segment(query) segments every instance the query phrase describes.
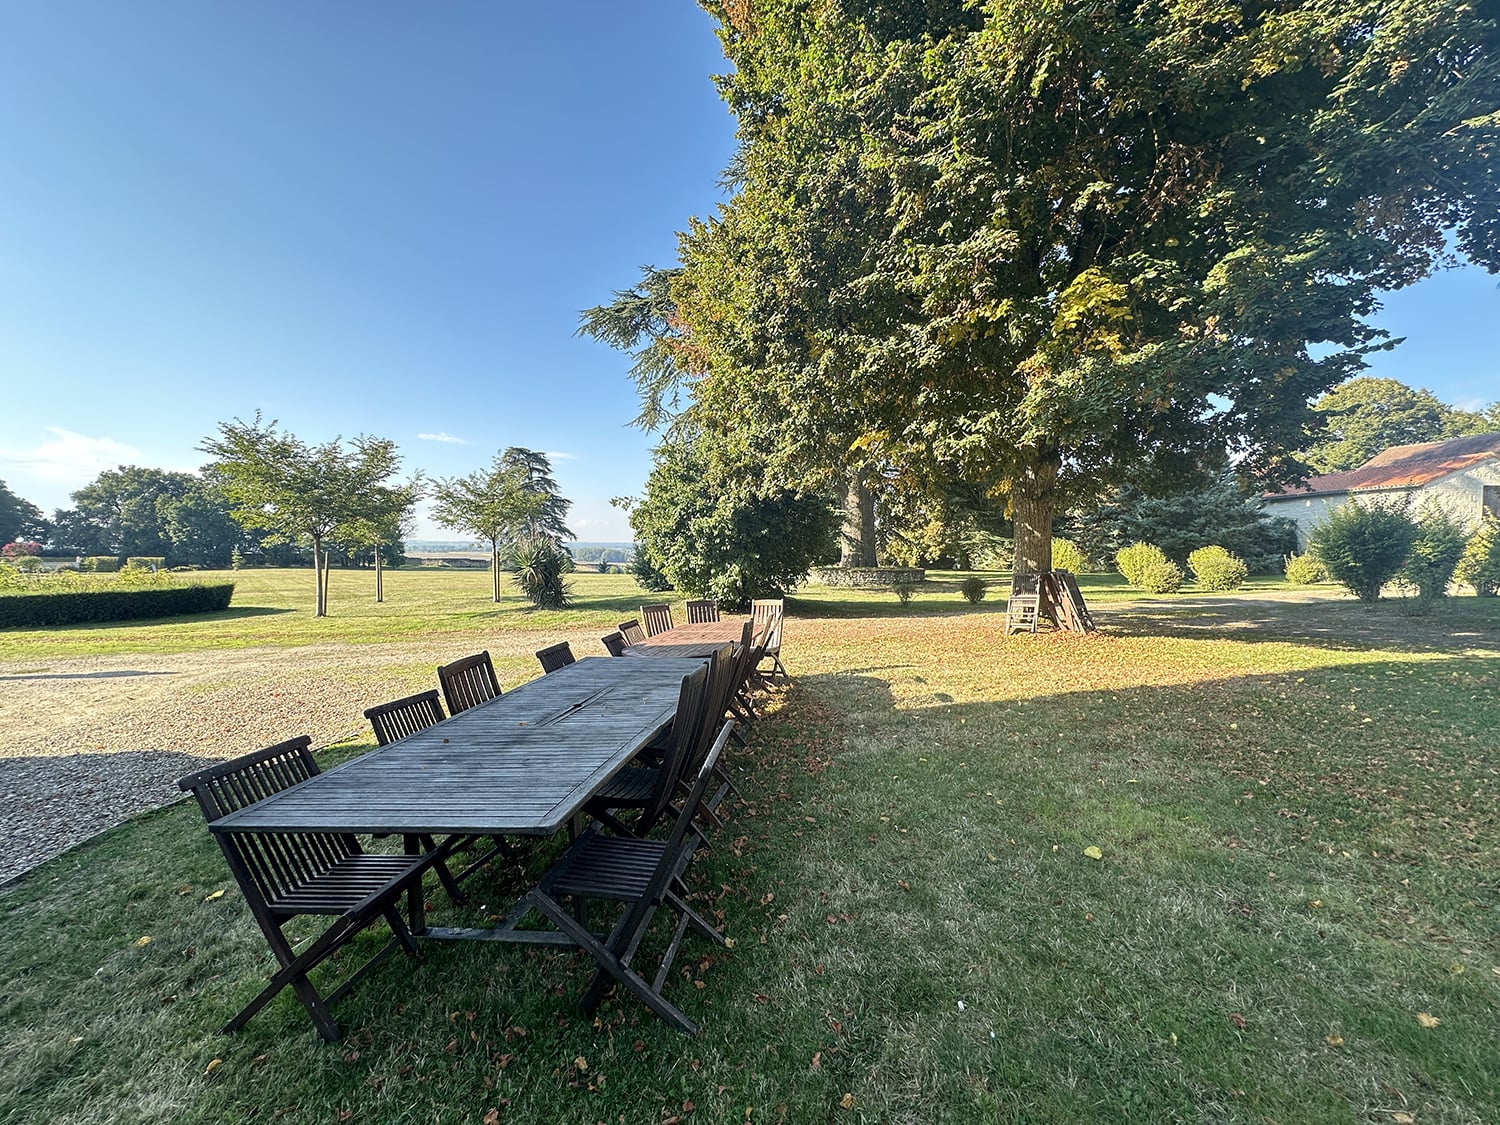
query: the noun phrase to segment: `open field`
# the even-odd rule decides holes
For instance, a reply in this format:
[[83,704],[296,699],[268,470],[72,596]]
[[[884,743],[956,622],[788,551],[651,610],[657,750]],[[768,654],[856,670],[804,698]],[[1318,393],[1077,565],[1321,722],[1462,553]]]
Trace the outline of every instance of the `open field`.
[[[890,594],[810,590],[790,603],[785,658],[794,676],[734,761],[746,797],[696,872],[702,907],[721,918],[733,950],[688,946],[669,992],[704,1028],[683,1040],[631,1001],[609,1001],[594,1024],[572,1006],[589,976],[584,958],[513,948],[437,946],[420,966],[388,965],[340,1005],[346,1042],[322,1047],[299,1006],[284,995],[232,1040],[213,1032],[257,987],[269,958],[195,809],[180,806],[142,815],[0,891],[0,1121],[485,1121],[596,1121],[1459,1122],[1500,1121],[1500,764],[1500,601],[1460,597],[1430,618],[1267,583],[1240,593],[1138,600],[1107,578],[1085,582],[1104,634],[1001,638],[1002,601],[963,604],[947,576],[904,609]],[[566,636],[580,653],[646,599],[628,577],[578,575],[579,608],[550,615],[488,604],[485,574],[392,573],[386,606],[372,605],[369,575],[333,574],[332,619],[313,621],[307,572],[239,572],[236,606],[215,620],[0,635],[0,677],[138,668],[145,660],[220,661],[220,678],[283,677],[292,694],[258,699],[281,737],[302,729],[295,701],[334,681],[329,717],[354,730],[359,707],[430,681],[435,656],[491,648],[505,683],[534,673],[533,648]],[[517,871],[479,875],[489,910],[516,892]],[[122,708],[158,677],[98,677]],[[433,897],[438,916],[474,918]]]

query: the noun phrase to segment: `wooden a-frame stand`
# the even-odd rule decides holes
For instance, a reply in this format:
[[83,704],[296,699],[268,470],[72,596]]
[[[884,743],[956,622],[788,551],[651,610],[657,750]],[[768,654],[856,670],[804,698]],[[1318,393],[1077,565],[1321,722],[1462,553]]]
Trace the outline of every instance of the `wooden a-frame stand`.
[[1055,628],[1062,631],[1085,633],[1093,632],[1097,628],[1087,607],[1074,575],[1066,570],[1056,570],[1040,574],[1022,575],[1013,578],[1012,590],[1007,606],[1005,635],[1020,632],[1036,633],[1041,619],[1045,618]]

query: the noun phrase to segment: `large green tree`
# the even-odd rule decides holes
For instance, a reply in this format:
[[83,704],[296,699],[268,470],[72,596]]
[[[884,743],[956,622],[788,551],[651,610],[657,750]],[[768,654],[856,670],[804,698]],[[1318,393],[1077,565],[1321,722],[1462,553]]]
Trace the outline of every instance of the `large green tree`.
[[400,469],[400,457],[394,441],[361,435],[346,444],[339,438],[312,446],[289,432],[278,430],[276,421],[265,423],[258,412],[251,422],[220,423],[218,436],[206,439],[199,448],[216,459],[204,471],[231,502],[233,516],[247,528],[263,529],[265,544],[305,541],[312,546],[316,590],[315,617],[327,615],[327,556],[324,543],[341,530],[371,516],[373,498],[394,487],[389,481]]
[[654,453],[654,463],[643,498],[630,502],[630,523],[636,534],[638,558],[646,563],[646,574],[659,573],[674,587],[691,595],[716,598],[727,607],[745,607],[752,598],[777,596],[806,579],[810,566],[834,554],[838,518],[824,493],[781,488],[760,489],[752,466],[729,464],[705,443],[690,439],[663,443]]
[[863,461],[919,487],[958,475],[1005,499],[1014,518],[1018,570],[1047,569],[1057,505],[1151,465],[1162,473],[1228,456],[1249,482],[1296,479],[1315,418],[1308,403],[1358,371],[1364,354],[1389,342],[1369,321],[1381,292],[1411,283],[1444,263],[1448,250],[1500,269],[1500,43],[1493,1],[1292,0],[1274,5],[1205,5],[1194,0],[1109,4],[1035,0],[936,0],[918,7],[865,0],[765,0],[755,5],[708,3],[733,71],[719,81],[739,126],[735,197],[711,219],[690,225],[671,284],[678,369],[691,373],[694,421],[733,444],[760,444],[771,477],[836,479]]
[[436,481],[433,488],[433,518],[442,525],[486,540],[491,549],[492,599],[499,602],[502,553],[528,539],[542,539],[560,548],[560,539],[573,537],[563,522],[570,503],[561,497],[552,476],[547,455],[513,446],[497,454],[487,469]]
[[1429,390],[1412,388],[1394,379],[1359,376],[1335,388],[1314,402],[1314,408],[1323,418],[1325,428],[1319,440],[1307,450],[1306,459],[1315,470],[1325,473],[1353,469],[1389,447],[1487,432],[1493,425],[1485,413],[1459,410],[1442,402]]
[[19,540],[38,541],[47,539],[50,529],[41,511],[36,505],[18,496],[7,487],[4,481],[0,481],[0,544],[8,543]]
[[90,555],[142,556],[166,557],[173,551],[166,515],[172,506],[197,486],[197,479],[191,474],[138,466],[120,466],[103,472],[92,482],[72,494],[77,518],[69,525],[80,549]]

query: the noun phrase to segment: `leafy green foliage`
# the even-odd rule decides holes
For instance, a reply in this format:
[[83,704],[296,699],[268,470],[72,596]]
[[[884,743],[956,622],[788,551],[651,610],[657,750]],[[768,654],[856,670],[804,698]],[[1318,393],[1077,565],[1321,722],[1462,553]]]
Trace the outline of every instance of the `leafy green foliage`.
[[[1449,250],[1500,267],[1493,88],[1500,32],[1480,7],[1351,0],[1234,7],[1034,4],[811,5],[795,0],[713,5],[731,68],[720,84],[739,125],[733,199],[710,220],[692,222],[681,242],[670,347],[679,372],[694,375],[688,412],[706,429],[728,419],[758,442],[774,481],[835,485],[860,457],[921,488],[956,475],[1010,501],[1020,570],[1045,568],[1058,507],[1138,471],[1227,459],[1256,484],[1297,476],[1315,398],[1354,374],[1387,337],[1367,321],[1381,291],[1411,283],[1445,260]],[[1255,564],[1250,552],[1216,534],[1185,545],[1219,542]]]
[[1323,564],[1330,578],[1341,584],[1363,601],[1375,602],[1386,584],[1396,577],[1405,563],[1417,534],[1417,526],[1402,503],[1351,501],[1334,510],[1326,522],[1314,528],[1310,536],[1309,549]]
[[234,589],[233,584],[209,584],[180,586],[164,581],[168,576],[144,573],[144,579],[123,571],[110,586],[78,588],[65,591],[47,591],[16,593],[13,589],[0,599],[0,628],[31,628],[88,623],[144,620],[221,611],[229,607]]
[[1300,555],[1294,553],[1287,556],[1284,569],[1285,576],[1288,582],[1297,585],[1309,585],[1328,581],[1329,577],[1326,567],[1314,554],[1308,553]]
[[1399,576],[1405,582],[1418,588],[1419,599],[1429,603],[1444,596],[1467,545],[1468,536],[1465,529],[1443,505],[1430,500],[1419,510],[1416,534]]
[[258,412],[251,422],[220,423],[218,436],[206,439],[199,447],[215,459],[204,472],[231,503],[231,514],[243,527],[263,530],[262,543],[305,541],[312,545],[316,591],[314,616],[321,617],[327,613],[327,560],[324,542],[342,534],[364,540],[377,528],[386,529],[400,522],[399,514],[415,503],[419,485],[392,486],[388,481],[399,470],[400,460],[394,441],[361,435],[345,446],[339,438],[313,447],[289,432],[278,431],[276,422],[264,423]]
[[1362,376],[1350,380],[1321,397],[1313,407],[1323,418],[1326,429],[1322,438],[1307,451],[1306,459],[1318,472],[1327,473],[1356,468],[1387,448],[1485,432],[1491,427],[1484,414],[1457,410],[1443,403],[1427,389],[1413,389],[1393,379]]
[[1500,589],[1500,521],[1487,514],[1480,526],[1472,535],[1454,574],[1455,580],[1473,587],[1479,596],[1494,597]]
[[961,597],[970,604],[978,604],[986,596],[988,585],[983,579],[976,575],[969,575],[962,580],[959,585],[959,592]]
[[706,442],[669,443],[658,448],[643,498],[630,509],[630,522],[636,533],[638,552],[677,589],[696,597],[712,597],[726,607],[744,607],[752,598],[779,596],[805,579],[811,565],[833,555],[838,519],[825,495],[786,489],[756,492],[749,473],[711,456]]
[[1181,588],[1185,577],[1181,568],[1168,559],[1149,559],[1140,569],[1138,586],[1147,592],[1155,594],[1174,593]]
[[1216,545],[1199,548],[1188,555],[1188,566],[1200,590],[1217,592],[1236,590],[1240,588],[1248,576],[1248,568],[1244,562],[1222,547]]
[[513,576],[522,593],[534,607],[548,609],[560,609],[569,606],[571,590],[565,576],[571,569],[571,560],[566,551],[553,540],[544,536],[532,536],[524,539],[514,546],[515,571]]
[[561,539],[573,537],[563,521],[572,502],[560,497],[546,454],[513,446],[496,455],[488,470],[479,470],[465,476],[438,480],[433,487],[433,519],[445,526],[474,535],[488,542],[491,550],[492,600],[499,602],[502,555],[528,540],[548,539],[560,547]]
[[1106,559],[1130,542],[1144,541],[1156,544],[1172,559],[1182,564],[1192,550],[1207,544],[1218,544],[1244,560],[1252,573],[1275,573],[1281,569],[1283,557],[1298,547],[1296,522],[1282,517],[1267,517],[1257,497],[1245,495],[1231,476],[1209,472],[1196,472],[1156,485],[1171,490],[1157,495],[1136,484],[1124,484],[1106,502],[1081,509],[1064,521],[1064,527],[1088,555]]
[[1148,567],[1161,565],[1169,561],[1159,547],[1149,543],[1138,541],[1118,551],[1116,555],[1116,567],[1131,586],[1142,587],[1145,573]]
[[41,511],[37,506],[11,492],[4,481],[0,481],[0,543],[32,539],[41,540],[47,538],[50,528]]
[[892,585],[891,589],[903,607],[909,605],[918,588],[916,583],[908,581],[901,581]]
[[1090,561],[1079,547],[1071,540],[1055,536],[1052,540],[1052,563],[1053,569],[1067,570],[1075,574],[1082,574],[1091,569]]
[[666,576],[652,561],[651,557],[646,551],[638,549],[632,557],[628,569],[640,587],[647,592],[664,592],[672,589],[672,583]]

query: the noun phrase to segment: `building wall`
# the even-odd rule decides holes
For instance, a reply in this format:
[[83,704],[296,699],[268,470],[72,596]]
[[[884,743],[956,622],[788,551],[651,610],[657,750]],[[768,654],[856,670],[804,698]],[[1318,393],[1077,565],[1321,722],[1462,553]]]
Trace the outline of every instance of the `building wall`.
[[[1359,491],[1358,496],[1375,500],[1399,499],[1409,493],[1411,500],[1411,512],[1415,515],[1429,497],[1443,504],[1453,515],[1471,529],[1479,523],[1482,515],[1485,486],[1500,487],[1500,456],[1438,479],[1418,489],[1368,489]],[[1349,493],[1306,496],[1294,493],[1263,501],[1263,509],[1269,516],[1281,516],[1293,519],[1298,525],[1299,550],[1305,549],[1309,535],[1314,527],[1326,521],[1330,514],[1349,500]]]

